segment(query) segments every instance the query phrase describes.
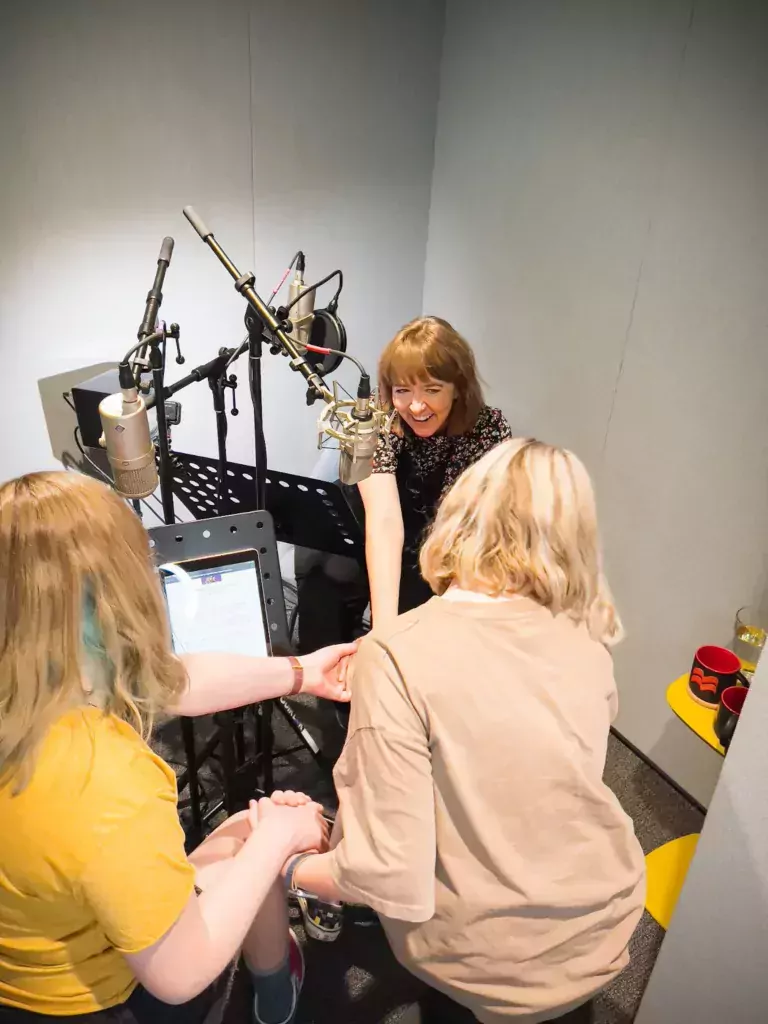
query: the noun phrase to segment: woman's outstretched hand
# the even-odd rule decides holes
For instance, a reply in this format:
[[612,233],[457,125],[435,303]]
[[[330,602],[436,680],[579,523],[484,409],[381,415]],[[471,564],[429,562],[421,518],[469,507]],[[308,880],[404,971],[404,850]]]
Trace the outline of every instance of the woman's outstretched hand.
[[301,692],[325,699],[341,702],[347,702],[352,698],[349,683],[349,670],[352,659],[357,649],[357,643],[346,643],[322,648],[308,655],[302,656],[299,660],[304,670],[304,680]]
[[328,826],[323,817],[323,807],[304,794],[291,791],[276,791],[269,797],[250,801],[249,816],[251,827],[256,832],[263,830],[271,831],[285,844],[288,851],[287,856],[306,851],[324,851],[328,844]]

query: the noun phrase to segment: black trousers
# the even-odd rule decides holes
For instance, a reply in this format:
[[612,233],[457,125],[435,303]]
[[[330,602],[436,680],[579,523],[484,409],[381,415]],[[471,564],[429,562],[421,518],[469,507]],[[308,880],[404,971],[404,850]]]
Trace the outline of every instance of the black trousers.
[[325,645],[350,642],[363,633],[363,617],[369,600],[367,579],[363,570],[358,579],[343,582],[332,579],[325,572],[321,565],[312,567],[306,574],[296,576],[298,609],[298,650],[300,654],[310,653]]
[[[430,988],[419,1000],[421,1024],[470,1024],[477,1021],[476,1017],[466,1008],[456,1003],[443,994]],[[591,1001],[550,1023],[553,1024],[593,1024],[594,1016],[594,1005]]]
[[56,1021],[72,1024],[202,1024],[215,1003],[226,995],[227,978],[223,976],[218,981],[192,1000],[184,1004],[172,1005],[161,1002],[139,985],[125,1002],[109,1009],[66,1017],[56,1017],[0,1005],[0,1024],[52,1024]]

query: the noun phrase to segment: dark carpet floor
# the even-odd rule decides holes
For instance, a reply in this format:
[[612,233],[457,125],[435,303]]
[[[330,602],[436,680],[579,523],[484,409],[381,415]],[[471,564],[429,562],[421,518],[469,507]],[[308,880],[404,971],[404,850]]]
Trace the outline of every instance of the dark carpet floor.
[[[418,992],[417,984],[392,958],[380,928],[345,922],[343,934],[335,944],[304,943],[307,973],[297,1024],[395,1024],[414,1024],[420,1019],[414,1003]],[[646,853],[674,838],[701,830],[703,815],[614,735],[610,739],[605,779],[635,823],[636,832]],[[629,1024],[633,1021],[663,936],[663,930],[645,913],[631,943],[631,965],[597,998],[595,1024]],[[305,750],[275,761],[275,786],[306,791],[332,809],[336,804],[330,776]],[[331,705],[300,697],[294,705],[330,763],[336,757],[343,739]],[[164,729],[158,744],[162,753],[171,760],[181,761],[177,731],[172,725]],[[295,746],[295,737],[280,714],[275,714],[276,747]],[[228,1024],[248,1021],[247,1008],[236,997],[227,1015]]]

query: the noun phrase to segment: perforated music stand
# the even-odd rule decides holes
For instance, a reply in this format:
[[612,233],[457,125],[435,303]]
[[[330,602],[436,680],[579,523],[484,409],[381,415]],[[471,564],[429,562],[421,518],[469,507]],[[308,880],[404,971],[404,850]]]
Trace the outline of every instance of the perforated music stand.
[[[157,527],[149,530],[150,541],[158,565],[245,552],[253,553],[258,572],[263,603],[262,611],[273,655],[286,655],[291,649],[273,521],[266,511],[253,511],[209,520]],[[220,747],[225,778],[224,806],[229,815],[237,809],[238,781],[247,769],[256,767],[258,784],[267,793],[272,790],[272,738],[271,715],[274,702],[267,701],[258,706],[258,747],[255,757],[248,762],[236,732],[236,711],[215,715],[218,730],[202,751],[197,752],[191,719],[181,719],[185,735],[186,772],[179,778],[179,788],[189,785],[192,826],[190,838],[192,846],[201,840],[204,821],[201,809],[197,771],[198,765]],[[286,703],[288,721],[294,726],[295,714],[282,697],[277,703]],[[213,808],[206,817],[211,817],[218,808]]]
[[[364,536],[340,485],[268,469],[266,480],[266,508],[273,518],[276,539],[281,542],[360,560],[364,559]],[[255,510],[255,468],[243,464],[228,462],[226,491],[222,510],[217,507],[216,486],[218,467],[216,460],[174,451],[173,491],[175,495],[199,521],[236,512]]]

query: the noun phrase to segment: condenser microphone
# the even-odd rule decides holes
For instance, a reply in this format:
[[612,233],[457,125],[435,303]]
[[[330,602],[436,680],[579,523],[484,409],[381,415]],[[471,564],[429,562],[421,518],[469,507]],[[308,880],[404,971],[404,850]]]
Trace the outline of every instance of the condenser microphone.
[[309,345],[311,338],[314,318],[315,288],[308,292],[304,281],[305,259],[304,254],[300,253],[298,258],[295,276],[289,287],[289,318],[292,325],[291,335],[303,346]]
[[350,433],[349,437],[339,443],[339,479],[342,484],[351,485],[357,484],[371,475],[372,471],[372,460],[377,446],[380,430],[373,415],[369,420],[359,422],[356,430]]
[[356,400],[339,399],[334,383],[334,399],[326,404],[319,417],[320,445],[326,434],[339,442],[339,479],[342,484],[356,484],[367,478],[372,472],[372,462],[381,432],[385,429],[388,415],[372,396],[370,380],[367,374],[361,374]]
[[117,493],[126,498],[137,499],[146,497],[154,492],[159,482],[155,459],[155,449],[151,438],[147,408],[144,400],[135,387],[130,366],[126,363],[121,363],[119,369],[121,391],[104,398],[98,407],[103,431],[99,444],[106,449]]

